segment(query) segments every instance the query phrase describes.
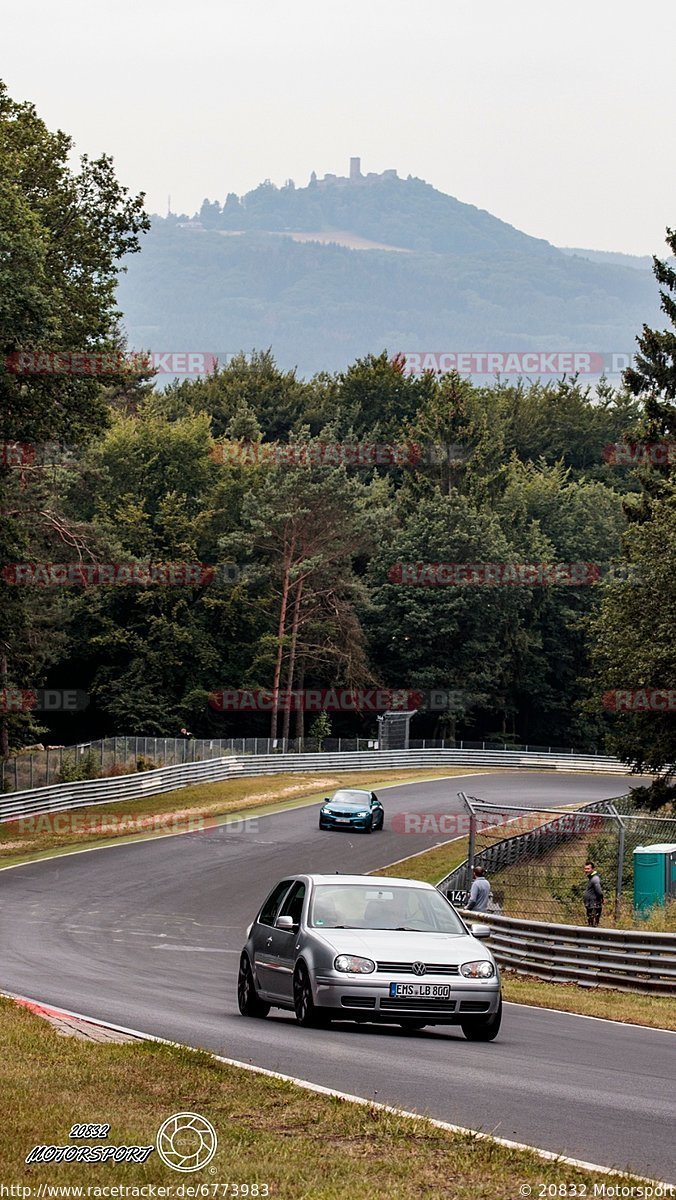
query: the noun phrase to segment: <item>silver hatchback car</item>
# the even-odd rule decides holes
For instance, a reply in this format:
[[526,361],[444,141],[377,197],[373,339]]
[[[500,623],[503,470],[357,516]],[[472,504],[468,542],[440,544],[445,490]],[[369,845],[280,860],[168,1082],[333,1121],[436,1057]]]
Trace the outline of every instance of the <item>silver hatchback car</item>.
[[266,1017],[272,1006],[293,1011],[301,1026],[325,1025],[334,1020],[396,1023],[408,1031],[428,1025],[459,1024],[468,1040],[492,1041],[500,1029],[502,1007],[499,970],[490,950],[479,941],[488,935],[488,926],[476,924],[470,930],[446,898],[433,885],[408,879],[352,875],[303,874],[284,879],[274,887],[247,932],[247,940],[241,954],[238,979],[238,1005],[243,1016]]

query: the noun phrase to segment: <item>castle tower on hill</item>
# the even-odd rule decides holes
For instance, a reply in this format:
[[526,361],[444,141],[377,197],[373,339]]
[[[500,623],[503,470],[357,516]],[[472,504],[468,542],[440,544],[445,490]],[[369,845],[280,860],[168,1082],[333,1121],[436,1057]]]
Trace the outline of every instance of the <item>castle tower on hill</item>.
[[370,172],[366,175],[362,174],[360,157],[350,157],[349,176],[339,176],[333,173],[328,173],[319,181],[314,170],[310,178],[310,185],[316,185],[320,188],[361,184],[374,184],[381,180],[398,178],[396,169],[388,169],[380,173]]

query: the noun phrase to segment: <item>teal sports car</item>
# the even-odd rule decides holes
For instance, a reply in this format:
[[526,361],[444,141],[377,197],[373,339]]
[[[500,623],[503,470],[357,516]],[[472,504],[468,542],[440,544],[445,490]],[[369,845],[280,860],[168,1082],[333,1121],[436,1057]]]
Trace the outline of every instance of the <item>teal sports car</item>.
[[320,811],[319,822],[319,830],[344,829],[358,830],[368,833],[384,828],[384,809],[375,792],[357,789],[339,789],[331,799],[326,798]]

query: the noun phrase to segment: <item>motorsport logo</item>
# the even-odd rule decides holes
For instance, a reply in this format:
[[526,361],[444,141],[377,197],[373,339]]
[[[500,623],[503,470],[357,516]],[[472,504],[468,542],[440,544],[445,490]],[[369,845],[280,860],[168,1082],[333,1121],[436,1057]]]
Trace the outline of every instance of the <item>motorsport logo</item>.
[[[110,1124],[79,1123],[72,1126],[69,1134],[70,1144],[62,1145],[49,1144],[33,1146],[24,1160],[26,1164],[43,1163],[145,1163],[155,1150],[164,1164],[173,1170],[184,1173],[199,1170],[208,1165],[216,1151],[218,1140],[214,1126],[204,1117],[194,1112],[180,1112],[166,1119],[159,1128],[154,1145],[118,1145],[106,1144],[110,1129]],[[74,1144],[74,1139],[96,1139],[99,1144],[86,1143]]]
[[159,1129],[156,1140],[156,1145],[159,1156],[165,1164],[175,1171],[190,1172],[198,1170],[208,1165],[215,1153],[217,1146],[217,1136],[213,1125],[203,1116],[190,1112],[183,1112],[174,1115],[166,1120]]

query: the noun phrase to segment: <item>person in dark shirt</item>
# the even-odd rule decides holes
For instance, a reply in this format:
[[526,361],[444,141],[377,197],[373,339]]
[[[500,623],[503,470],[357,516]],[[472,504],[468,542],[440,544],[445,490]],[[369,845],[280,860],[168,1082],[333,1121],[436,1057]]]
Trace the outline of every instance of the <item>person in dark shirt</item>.
[[583,900],[587,917],[587,924],[592,927],[598,927],[604,902],[604,896],[600,877],[592,862],[587,862],[584,867],[587,883],[583,896]]

